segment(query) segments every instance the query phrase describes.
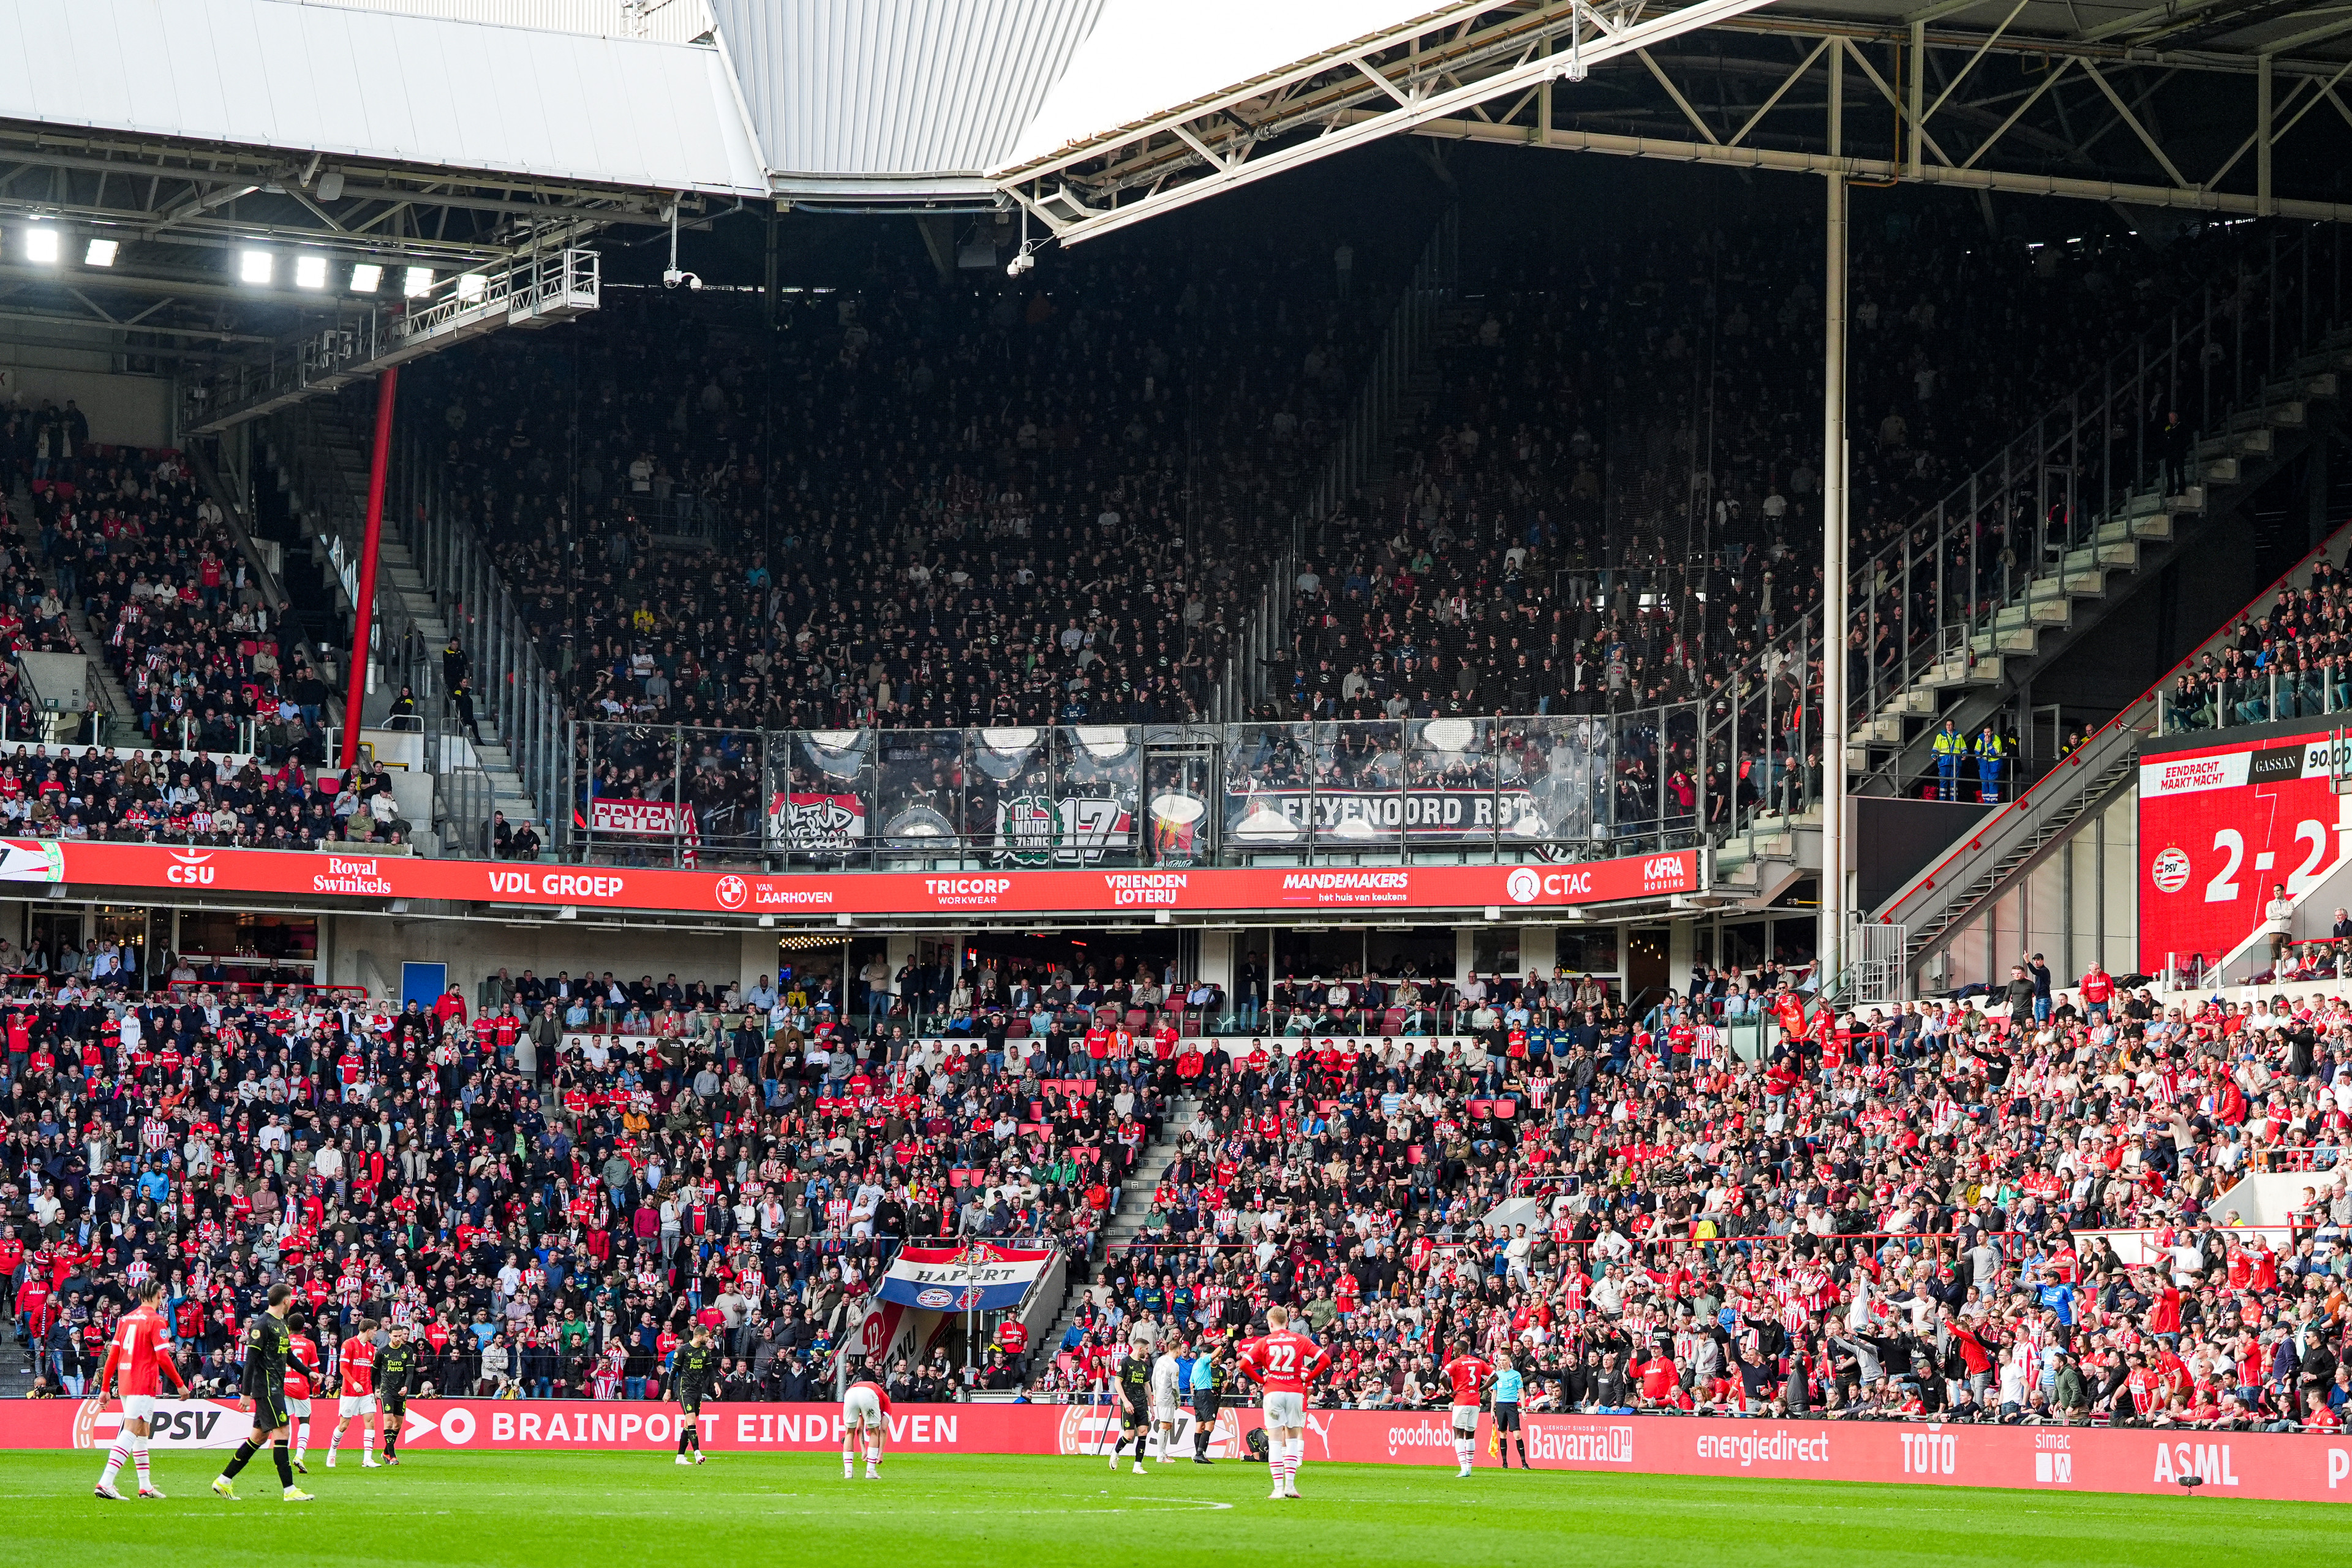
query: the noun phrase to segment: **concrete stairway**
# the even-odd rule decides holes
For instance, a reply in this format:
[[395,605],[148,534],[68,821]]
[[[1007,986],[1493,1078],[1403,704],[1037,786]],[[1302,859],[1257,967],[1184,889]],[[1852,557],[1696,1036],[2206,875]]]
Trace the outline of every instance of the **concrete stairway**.
[[[452,729],[444,742],[445,754],[472,752],[474,763],[488,776],[494,808],[504,813],[509,823],[516,826],[539,820],[537,807],[512,764],[512,755],[486,718],[481,722],[486,743],[478,747]],[[385,540],[381,546],[380,573],[399,596],[405,611],[434,650],[445,647],[449,640],[449,629],[406,546]]]
[[[1152,1196],[1163,1173],[1176,1158],[1182,1137],[1200,1123],[1201,1112],[1196,1101],[1181,1098],[1171,1104],[1162,1136],[1145,1147],[1134,1171],[1121,1185],[1119,1196],[1100,1237],[1105,1258],[1128,1247],[1146,1231]],[[1087,1287],[1074,1288],[1061,1313],[1037,1348],[1040,1364],[1057,1353],[1071,1325],[1076,1321],[1085,1302]]]
[[2097,523],[2089,542],[2042,563],[1960,647],[1958,641],[1906,684],[1895,689],[1849,734],[1848,770],[1857,779],[1882,770],[1898,783],[1931,769],[1929,738],[1942,717],[1952,716],[1962,733],[1972,734],[2007,701],[2018,682],[2046,668],[2119,603],[2178,558],[2191,534],[2220,524],[2284,464],[2301,453],[2313,436],[2313,404],[2336,400],[2352,368],[2352,339],[2339,335],[2296,360],[2197,443],[2197,483],[2168,498],[2155,485],[2129,494]]
[[[104,711],[111,721],[106,737],[109,745],[142,746],[149,743],[132,725],[133,704],[109,660],[102,641],[76,602],[67,598],[65,620],[77,643],[89,660]],[[54,591],[59,587],[53,569],[39,557],[37,537],[30,499],[10,496],[5,501],[26,546],[28,555],[45,586]]]

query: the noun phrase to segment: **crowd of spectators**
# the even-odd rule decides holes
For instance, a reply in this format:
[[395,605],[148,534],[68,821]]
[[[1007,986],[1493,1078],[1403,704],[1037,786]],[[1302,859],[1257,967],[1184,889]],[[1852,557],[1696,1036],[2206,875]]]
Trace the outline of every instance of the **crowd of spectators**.
[[2205,653],[2179,675],[2166,698],[2166,727],[2171,732],[2256,724],[2341,712],[2352,704],[2352,590],[2343,567],[2323,554],[2312,563],[2305,583],[2282,592],[2259,619],[2251,614],[2241,616],[2219,654]]
[[[914,1399],[1020,1386],[1034,1399],[1094,1397],[1132,1322],[1148,1316],[1193,1347],[1289,1303],[1335,1354],[1325,1402],[1368,1408],[1445,1403],[1435,1371],[1457,1350],[1518,1352],[1535,1407],[2334,1430],[2352,1380],[2342,1365],[2352,1220],[2344,1172],[2352,1113],[2352,1003],[2160,1008],[2096,972],[2053,1000],[2027,979],[1984,1011],[1975,999],[1829,1021],[1775,975],[1710,975],[1637,1013],[1574,988],[1482,989],[1464,1038],[1212,1037],[1195,1050],[1169,1014],[1133,1033],[1117,1006],[1047,1008],[1043,1030],[940,1037],[839,1016],[832,977],[731,987],[583,975],[496,977],[427,1008],[187,987],[148,1001],[73,977],[9,994],[0,1245],[19,1331],[47,1387],[75,1393],[134,1285],[157,1277],[199,1378],[233,1387],[234,1327],[274,1279],[293,1281],[327,1344],[358,1314],[415,1327],[435,1392],[658,1398],[667,1353],[696,1320],[721,1331],[723,1392],[748,1398],[821,1397],[897,1241],[938,1237],[1045,1237],[1068,1250],[1083,1296],[1067,1338],[1032,1354],[992,1342],[967,1370],[919,1357],[887,1373]],[[2219,1207],[2239,1177],[2259,1170],[2308,1174],[2286,1222],[2257,1228]],[[1117,1204],[1149,1206],[1143,1239],[1103,1255],[1099,1227]],[[952,975],[980,1006],[1056,975]],[[1157,1189],[1119,1191],[1148,1146],[1174,1132]],[[1734,1051],[1734,1023],[1752,1013],[1776,1021]]]
[[341,773],[318,773],[271,738],[282,729],[273,719],[260,727],[262,751],[216,752],[25,744],[0,749],[0,823],[9,834],[43,838],[312,850],[346,847],[407,854],[415,826],[401,816],[390,771],[367,761]]
[[65,613],[79,612],[131,703],[131,712],[115,716],[154,744],[221,752],[255,748],[257,729],[268,727],[273,750],[317,756],[326,691],[297,639],[289,609],[268,604],[216,503],[202,495],[177,452],[88,446],[7,478],[22,484],[35,554],[51,579],[50,591],[25,605],[35,582],[13,570],[20,545],[7,546],[21,618],[44,625],[46,645],[62,652],[77,648]]
[[[493,546],[593,732],[578,763],[599,799],[680,800],[706,846],[760,841],[766,793],[752,731],[1167,721],[1199,717],[1381,316],[1302,258],[1234,272],[1181,246],[1155,255],[1071,253],[1045,282],[940,285],[880,261],[857,288],[795,297],[772,363],[748,307],[626,300],[572,339],[486,341],[422,372],[456,500]],[[1311,524],[1263,719],[1358,721],[1370,728],[1352,750],[1321,737],[1249,747],[1254,786],[1509,792],[1521,837],[1681,840],[1756,805],[1798,810],[1817,784],[1818,635],[1790,637],[1819,603],[1819,256],[1762,222],[1688,236],[1661,228],[1529,264],[1525,246],[1468,284],[1397,436],[1391,473]],[[1902,542],[1931,559],[1933,503],[2082,374],[2227,264],[2239,242],[2220,229],[2155,249],[2128,237],[2038,247],[1990,241],[1974,224],[1901,215],[1858,233],[1853,255],[1854,558]],[[1938,577],[1883,574],[1856,602],[1847,652],[1865,686],[1932,631]],[[2033,569],[2039,514],[2025,488],[1943,573],[1944,609],[1981,605]],[[1469,744],[1419,757],[1398,721],[1481,721]],[[795,767],[792,789],[820,795],[835,784]]]
[[[1391,479],[1361,491],[1312,532],[1294,587],[1293,644],[1275,677],[1277,716],[1351,720],[1513,715],[1615,715],[1605,765],[1620,773],[1630,820],[1690,815],[1703,768],[1694,710],[1655,710],[1705,703],[1708,814],[1808,797],[1817,763],[1805,710],[1819,691],[1820,626],[1790,636],[1821,604],[1819,249],[1764,223],[1684,239],[1637,236],[1529,263],[1523,247],[1460,311],[1435,358],[1435,386],[1409,412]],[[1850,601],[1850,689],[1868,691],[1934,634],[1938,586],[1950,613],[1995,601],[2040,565],[2038,491],[2028,476],[1974,539],[1936,534],[1934,505],[2067,389],[2241,253],[2221,229],[2158,252],[2132,238],[2037,247],[1989,242],[1972,225],[1898,217],[1855,238],[1852,260],[1850,560],[1895,553]],[[2165,409],[2118,413],[2117,461],[2132,420],[2161,421]],[[1907,580],[1898,568],[1906,532],[1916,561]]]
[[919,259],[878,257],[856,288],[792,295],[772,345],[754,307],[659,296],[617,300],[562,340],[492,340],[426,363],[416,394],[437,425],[458,505],[491,544],[584,718],[773,728],[1181,721],[1201,711],[1272,542],[1265,525],[1294,506],[1296,481],[1319,452],[1381,318],[1373,289],[1349,302],[1305,252],[1240,255],[1203,243],[1074,251],[1037,279],[967,275],[943,287]]
[[293,1281],[324,1346],[361,1314],[416,1330],[434,1391],[639,1397],[661,1390],[667,1354],[697,1317],[722,1329],[727,1383],[775,1398],[832,1384],[827,1352],[861,1321],[877,1275],[898,1240],[961,1234],[1047,1237],[1084,1264],[1119,1183],[1162,1122],[1161,1097],[1129,1063],[1048,1083],[980,1040],[924,1042],[844,1026],[799,985],[761,994],[587,976],[486,981],[474,1007],[458,993],[394,1011],[338,996],[184,985],[145,999],[102,980],[18,981],[7,995],[0,1253],[16,1322],[47,1392],[80,1393],[115,1315],[141,1280],[160,1278],[192,1371],[204,1387],[234,1390],[236,1331],[274,1279]]
[[[1204,1120],[1184,1134],[1153,1199],[1156,1232],[1108,1261],[1044,1382],[1071,1398],[1102,1384],[1132,1323],[1148,1317],[1194,1350],[1286,1301],[1335,1356],[1328,1402],[1363,1409],[1447,1404],[1439,1369],[1455,1352],[1513,1350],[1528,1380],[1528,1408],[2340,1430],[2352,1384],[2344,1359],[2352,1218],[2344,1163],[2352,1121],[2352,1004],[2159,1006],[2094,973],[2086,1004],[2036,1002],[2030,980],[2011,1005],[1920,1004],[1828,1026],[1785,988],[1761,1003],[1789,1026],[1757,1060],[1730,1053],[1716,1002],[1668,1003],[1639,1018],[1538,1009],[1529,1023],[1486,1031],[1483,1060],[1403,1042],[1217,1049],[1192,1083]],[[2240,1176],[2255,1171],[2309,1173],[2288,1222],[2257,1228],[2214,1208]]]

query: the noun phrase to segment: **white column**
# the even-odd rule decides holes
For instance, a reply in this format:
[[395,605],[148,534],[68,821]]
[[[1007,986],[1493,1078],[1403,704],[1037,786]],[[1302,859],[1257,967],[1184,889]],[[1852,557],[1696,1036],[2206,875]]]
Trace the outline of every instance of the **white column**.
[[1525,925],[1520,930],[1518,974],[1522,978],[1531,970],[1548,980],[1557,963],[1557,945],[1558,927],[1550,925]]
[[1823,661],[1822,713],[1823,783],[1822,826],[1822,861],[1818,949],[1825,979],[1834,980],[1843,968],[1842,942],[1847,913],[1848,854],[1846,753],[1847,702],[1845,642],[1847,606],[1845,374],[1847,319],[1846,187],[1842,174],[1832,174],[1828,180],[1825,310],[1823,508],[1824,558]]
[[1198,979],[1219,987],[1228,998],[1236,994],[1238,982],[1237,939],[1242,933],[1233,930],[1202,930],[1199,934]]
[[739,993],[747,996],[763,974],[772,982],[777,969],[780,951],[777,935],[773,930],[755,928],[741,934],[739,959]]

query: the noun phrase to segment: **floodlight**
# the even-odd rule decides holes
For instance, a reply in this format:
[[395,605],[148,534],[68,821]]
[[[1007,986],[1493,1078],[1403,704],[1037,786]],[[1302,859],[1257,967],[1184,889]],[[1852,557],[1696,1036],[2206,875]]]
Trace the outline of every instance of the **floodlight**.
[[274,275],[274,258],[269,252],[259,250],[246,250],[239,254],[239,275],[242,281],[248,284],[267,285],[272,282]]

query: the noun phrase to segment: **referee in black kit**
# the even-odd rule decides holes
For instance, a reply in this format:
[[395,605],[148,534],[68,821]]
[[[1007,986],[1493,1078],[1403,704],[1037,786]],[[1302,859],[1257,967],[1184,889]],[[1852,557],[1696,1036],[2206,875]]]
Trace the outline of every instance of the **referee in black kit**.
[[294,1485],[289,1446],[290,1428],[284,1389],[286,1368],[291,1353],[291,1331],[284,1314],[293,1290],[282,1281],[269,1288],[266,1310],[253,1318],[245,1331],[241,1391],[250,1406],[253,1429],[211,1487],[214,1493],[228,1500],[238,1500],[233,1479],[266,1443],[269,1446],[281,1483],[284,1501],[307,1503],[314,1498]]

